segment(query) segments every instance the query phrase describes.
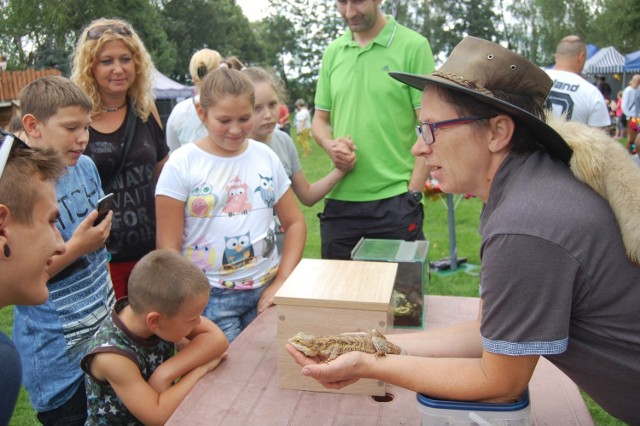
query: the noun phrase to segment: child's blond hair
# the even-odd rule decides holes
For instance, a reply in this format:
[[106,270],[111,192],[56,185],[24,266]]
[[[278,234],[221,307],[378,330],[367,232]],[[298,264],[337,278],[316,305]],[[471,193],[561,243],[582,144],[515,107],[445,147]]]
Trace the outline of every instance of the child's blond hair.
[[263,68],[257,67],[250,67],[242,70],[242,72],[246,74],[254,84],[262,83],[266,83],[270,85],[278,97],[281,102],[287,102],[287,93],[281,80],[273,73]]
[[38,120],[46,123],[49,118],[57,113],[59,109],[71,106],[76,106],[81,108],[88,112],[92,110],[92,105],[91,101],[81,88],[68,79],[60,76],[46,76],[33,81],[23,88],[20,94],[20,106],[22,115],[31,114]]
[[252,82],[242,71],[222,67],[207,74],[202,82],[200,90],[200,105],[206,110],[214,106],[217,101],[228,95],[236,97],[243,96],[247,96],[252,106],[254,105],[255,99],[254,87]]
[[190,60],[189,67],[190,74],[194,85],[198,86],[206,75],[219,67],[222,61],[222,56],[215,50],[205,48],[194,53]]

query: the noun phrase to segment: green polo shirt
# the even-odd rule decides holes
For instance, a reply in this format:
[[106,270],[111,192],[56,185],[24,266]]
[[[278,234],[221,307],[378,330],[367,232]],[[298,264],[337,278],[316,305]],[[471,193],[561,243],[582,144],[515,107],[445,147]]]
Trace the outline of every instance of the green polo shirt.
[[351,29],[347,29],[344,35],[332,42],[324,52],[320,74],[316,89],[315,108],[330,112],[333,137],[350,136],[358,148],[356,166],[332,190],[328,198],[346,201],[368,201],[388,198],[406,192],[413,168],[414,160],[410,150],[416,139],[415,127],[417,122],[415,110],[420,106],[421,92],[391,78],[387,73],[394,71],[422,74],[430,74],[434,69],[433,55],[427,39],[415,32],[397,23],[391,16],[387,16],[388,23],[373,41],[363,48],[353,41]]

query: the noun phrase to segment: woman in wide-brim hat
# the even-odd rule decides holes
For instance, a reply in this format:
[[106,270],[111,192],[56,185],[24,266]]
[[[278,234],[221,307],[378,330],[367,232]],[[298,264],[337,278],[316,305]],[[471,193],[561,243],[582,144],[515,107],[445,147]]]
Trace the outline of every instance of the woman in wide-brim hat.
[[[545,356],[568,375],[610,413],[633,424],[640,416],[636,402],[640,381],[640,309],[640,269],[634,248],[625,251],[622,228],[629,247],[637,246],[624,225],[640,207],[640,196],[615,176],[621,168],[633,173],[633,163],[617,144],[600,131],[578,123],[557,122],[551,126],[544,121],[545,101],[552,83],[544,71],[517,54],[488,41],[467,36],[455,49],[441,68],[429,76],[391,73],[391,77],[423,91],[418,137],[412,151],[426,162],[445,193],[473,193],[486,203],[481,218],[481,307],[477,321],[442,329],[388,337],[412,356],[388,355],[384,360],[359,352],[350,352],[327,364],[316,364],[289,345],[288,350],[306,368],[306,373],[329,387],[343,387],[362,377],[378,379],[441,399],[499,402],[513,402],[523,395],[540,356]],[[607,200],[575,177],[574,172],[598,190]]]

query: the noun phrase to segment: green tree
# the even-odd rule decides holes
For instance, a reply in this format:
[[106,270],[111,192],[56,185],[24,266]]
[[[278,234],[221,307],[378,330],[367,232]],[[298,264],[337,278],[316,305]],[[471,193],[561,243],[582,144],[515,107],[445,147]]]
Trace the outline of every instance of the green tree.
[[175,45],[177,53],[173,67],[167,71],[174,79],[186,83],[191,81],[188,72],[188,66],[191,56],[198,50],[205,48],[217,50],[223,57],[232,56],[238,56],[245,64],[254,64],[263,62],[263,55],[261,47],[252,31],[249,23],[239,6],[236,5],[235,0],[165,0],[162,5],[163,28]]
[[596,9],[597,13],[590,28],[591,40],[600,47],[613,46],[623,54],[631,53],[640,49],[640,8],[636,2],[625,0],[598,0]]
[[123,17],[131,24],[141,36],[157,67],[162,70],[172,67],[175,55],[175,48],[169,43],[166,33],[162,30],[161,19],[157,5],[147,0],[114,0],[107,2],[101,2],[94,0],[59,0],[53,1],[31,0],[0,0],[0,28],[3,28],[0,40],[0,49],[12,59],[12,63],[18,68],[37,67],[55,67],[67,74],[70,68],[70,60],[77,38],[84,27],[94,19],[101,17]]
[[[56,2],[55,6],[35,0],[2,0],[0,10],[0,28],[2,28],[2,36],[0,40],[0,48],[19,69],[29,66],[38,66],[37,61],[39,57],[46,58],[45,61],[62,61],[68,70],[68,59],[64,57],[65,52],[69,52],[75,39],[75,34],[70,34],[69,28],[76,28],[80,26],[77,20],[77,9],[71,7],[71,1],[61,0]],[[40,49],[43,53],[38,53]]]
[[469,35],[493,41],[498,41],[499,35],[495,27],[495,22],[497,21],[497,17],[494,11],[495,7],[495,0],[466,0],[458,2],[449,2],[452,7],[452,13],[456,13],[460,17],[464,17],[464,19],[458,19],[455,26],[455,32],[461,35]]
[[290,85],[286,70],[287,57],[297,51],[296,41],[298,37],[297,33],[292,22],[284,16],[276,15],[270,15],[262,20],[252,24],[254,32],[262,47],[263,57],[262,65],[274,68],[287,88]]
[[498,42],[500,35],[496,27],[498,19],[494,11],[495,7],[494,0],[463,0],[456,2],[445,0],[423,0],[420,5],[416,6],[419,11],[416,29],[428,38],[435,56],[447,55],[463,37],[470,35]]
[[133,26],[140,36],[151,56],[157,69],[163,73],[167,73],[175,67],[177,48],[163,28],[163,16],[158,6],[155,2],[147,0],[112,0],[111,4],[119,7],[109,15],[102,15],[123,18]]
[[512,16],[510,20],[504,22],[504,33],[502,40],[508,41],[508,47],[520,53],[536,64],[543,66],[554,64],[553,56],[558,42],[564,37],[571,34],[579,35],[589,42],[590,26],[593,16],[591,9],[591,2],[587,0],[568,0],[561,2],[554,0],[523,0],[507,4],[505,0],[500,0],[503,16],[507,15]]
[[323,0],[270,0],[268,10],[270,16],[280,16],[289,21],[293,29],[289,34],[294,38],[295,45],[283,45],[280,55],[284,58],[283,63],[288,80],[287,89],[293,98],[302,97],[313,103],[315,92],[315,85],[321,65],[322,54],[327,46],[332,41],[343,31],[344,25],[342,19],[337,12],[335,2]]
[[408,27],[412,27],[416,17],[411,15],[411,12],[413,0],[390,0],[382,3],[381,8],[384,14],[392,16],[400,23]]

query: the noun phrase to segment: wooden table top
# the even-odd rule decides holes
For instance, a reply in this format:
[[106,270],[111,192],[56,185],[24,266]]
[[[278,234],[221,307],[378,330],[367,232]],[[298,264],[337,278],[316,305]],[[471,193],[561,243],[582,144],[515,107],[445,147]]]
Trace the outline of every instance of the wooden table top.
[[[270,308],[247,327],[229,347],[229,356],[218,368],[201,379],[169,420],[167,425],[292,425],[310,426],[321,425],[421,425],[421,413],[417,410],[416,393],[387,384],[387,393],[393,398],[389,402],[378,402],[369,396],[282,389],[278,387],[277,362],[277,312],[275,308]],[[541,357],[529,386],[533,425],[594,425],[576,385],[549,362]],[[475,318],[478,310],[478,299],[446,296],[426,296],[425,301],[425,322],[428,329]],[[401,329],[392,332],[406,332]]]

